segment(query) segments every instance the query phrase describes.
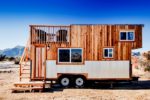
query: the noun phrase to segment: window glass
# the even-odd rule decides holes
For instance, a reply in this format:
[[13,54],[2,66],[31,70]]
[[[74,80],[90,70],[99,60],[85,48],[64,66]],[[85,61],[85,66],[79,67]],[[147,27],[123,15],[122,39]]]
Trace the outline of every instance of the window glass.
[[82,50],[80,49],[71,49],[71,62],[82,62]]
[[105,58],[109,58],[113,57],[113,48],[104,48],[104,56]]
[[108,50],[110,51],[108,52],[112,52],[112,48]]
[[104,49],[104,56],[107,57],[108,57],[108,49]]
[[128,40],[134,40],[133,35],[135,33],[131,32],[128,32]]
[[110,49],[109,50],[109,57],[112,57],[113,53],[112,51],[114,50]]
[[121,32],[120,34],[121,38],[119,39],[123,40],[126,40],[127,39],[126,34],[126,32]]
[[68,49],[59,49],[59,62],[70,62],[70,50]]

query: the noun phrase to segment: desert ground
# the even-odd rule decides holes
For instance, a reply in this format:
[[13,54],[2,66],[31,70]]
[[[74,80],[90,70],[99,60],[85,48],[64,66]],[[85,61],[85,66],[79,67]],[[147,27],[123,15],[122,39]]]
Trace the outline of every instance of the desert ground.
[[110,88],[110,85],[108,84],[101,83],[97,84],[81,89],[70,88],[68,89],[64,89],[57,87],[48,89],[44,92],[41,93],[37,92],[33,93],[35,92],[29,93],[31,92],[23,93],[12,93],[11,88],[13,87],[13,83],[19,81],[19,65],[12,64],[14,63],[12,62],[0,62],[0,100],[29,100],[27,99],[36,100],[150,100],[150,73],[148,72],[142,72],[138,70],[134,70],[133,73],[138,76],[140,77],[139,82],[133,82],[132,84],[126,83],[122,83],[114,84],[114,88]]

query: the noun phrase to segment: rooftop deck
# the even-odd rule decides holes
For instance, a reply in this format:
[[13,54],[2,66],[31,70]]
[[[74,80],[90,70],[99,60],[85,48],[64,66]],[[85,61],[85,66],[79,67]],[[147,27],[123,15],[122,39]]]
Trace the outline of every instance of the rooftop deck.
[[30,26],[31,28],[31,44],[44,44],[54,42],[69,42],[70,32],[70,26],[52,26],[36,25],[32,25]]

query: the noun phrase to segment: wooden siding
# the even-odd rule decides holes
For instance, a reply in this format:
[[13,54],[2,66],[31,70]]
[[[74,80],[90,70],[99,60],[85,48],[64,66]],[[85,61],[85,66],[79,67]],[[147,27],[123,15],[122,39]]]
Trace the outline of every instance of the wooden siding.
[[[69,34],[69,42],[59,42],[55,41],[49,42],[43,42],[45,43],[40,42],[36,43],[37,42],[32,42],[35,44],[31,44],[37,47],[42,47],[47,46],[46,51],[47,56],[47,60],[57,60],[57,48],[62,47],[75,47],[83,48],[84,52],[84,60],[95,60],[93,61],[102,60],[130,60],[131,58],[131,50],[133,49],[137,49],[142,47],[142,29],[143,25],[137,24],[139,25],[126,25],[123,24],[119,25],[76,25],[64,26],[66,27],[70,27]],[[135,32],[135,41],[120,41],[119,39],[120,35],[120,31],[124,31],[122,30],[128,31],[130,30]],[[103,48],[110,48],[108,47],[114,48],[113,58],[103,58]],[[33,32],[35,27],[38,27],[38,29],[46,29],[45,32],[51,33],[50,31],[46,31],[46,30],[50,30],[54,28],[54,26],[31,26],[31,33],[36,33],[34,32]],[[34,39],[35,34],[30,35],[32,36],[31,41],[32,41],[36,40]],[[60,28],[60,26],[55,26],[56,28]]]
[[[79,47],[84,49],[84,59],[87,60],[130,60],[131,58],[131,50],[134,49],[141,48],[142,46],[142,26],[140,25],[71,25],[71,43],[70,47]],[[123,31],[121,30],[129,31],[127,30],[131,30],[135,31],[135,41],[120,41],[119,38],[120,31]],[[114,49],[114,58],[112,59],[103,58],[103,48],[106,47],[113,47]]]
[[[114,61],[131,60],[131,50],[133,49],[137,49],[142,47],[142,25],[69,25],[71,26],[66,26],[64,27],[68,29],[68,38],[67,42],[61,41],[55,41],[58,39],[50,38],[48,41],[47,37],[40,41],[38,40],[41,36],[39,32],[37,34],[35,31],[35,27],[39,27],[37,29],[44,30],[44,36],[49,36],[46,34],[51,34],[56,33],[55,31],[50,31],[51,29],[53,30],[54,28],[55,27],[57,31],[58,30],[60,29],[60,26],[35,26],[31,26],[31,51],[30,55],[32,63],[31,69],[31,78],[34,79],[46,79],[46,70],[47,72],[46,65],[46,60],[56,60],[56,63],[58,58],[57,55],[57,49],[60,48],[83,48],[83,64],[86,61],[110,61],[108,60]],[[135,41],[120,41],[119,39],[120,35],[119,35],[122,30],[128,31],[131,30],[135,32]],[[113,53],[113,58],[103,58],[103,48],[110,48],[108,47],[113,48],[114,52]],[[61,28],[63,27],[62,25]],[[52,36],[54,35],[49,35]]]
[[58,47],[63,47],[61,48],[70,47],[69,43],[52,43],[48,44],[49,46],[47,48],[47,59],[50,60],[57,60],[57,51]]

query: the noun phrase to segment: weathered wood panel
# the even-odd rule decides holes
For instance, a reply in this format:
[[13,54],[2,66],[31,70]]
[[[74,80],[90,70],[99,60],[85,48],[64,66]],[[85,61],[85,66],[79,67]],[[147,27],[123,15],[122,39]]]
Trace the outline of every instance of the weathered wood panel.
[[[47,59],[50,60],[57,60],[57,49],[60,47],[78,47],[83,48],[84,61],[85,60],[130,60],[131,53],[131,49],[135,49],[143,47],[142,46],[142,25],[119,25],[115,24],[117,25],[73,25],[69,26],[70,28],[69,35],[70,41],[68,42],[52,42],[44,43],[44,45],[47,45]],[[135,31],[135,41],[121,41],[119,40],[120,36],[120,31],[122,30],[127,30],[125,31],[131,30]],[[104,58],[103,55],[103,48],[107,48],[111,47],[114,48],[114,53],[113,58]],[[34,29],[31,29],[31,32],[35,34]],[[31,34],[33,40],[35,36],[34,35],[34,34]],[[37,46],[39,44],[32,44]],[[50,30],[48,30],[48,33],[50,33]],[[39,45],[41,45],[40,43]]]
[[64,48],[70,47],[69,44],[70,43],[49,43],[47,47],[47,60],[57,60],[57,50],[59,47]]
[[[142,25],[71,25],[71,43],[70,47],[79,47],[84,48],[84,54],[85,60],[130,60],[131,53],[131,49],[141,48],[142,46]],[[119,39],[121,30],[127,30],[125,31],[131,30],[135,31],[135,41],[120,41]],[[103,48],[105,47],[113,47],[114,49],[114,57],[111,59],[104,59],[103,56]]]

